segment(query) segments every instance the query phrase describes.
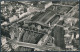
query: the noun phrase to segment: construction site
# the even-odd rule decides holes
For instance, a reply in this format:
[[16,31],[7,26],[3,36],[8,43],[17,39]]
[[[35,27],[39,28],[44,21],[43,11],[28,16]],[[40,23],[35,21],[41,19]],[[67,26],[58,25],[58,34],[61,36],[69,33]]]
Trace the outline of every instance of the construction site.
[[78,51],[80,46],[79,45],[79,3],[78,1],[74,2],[70,2],[54,1],[2,1],[1,4],[1,51]]

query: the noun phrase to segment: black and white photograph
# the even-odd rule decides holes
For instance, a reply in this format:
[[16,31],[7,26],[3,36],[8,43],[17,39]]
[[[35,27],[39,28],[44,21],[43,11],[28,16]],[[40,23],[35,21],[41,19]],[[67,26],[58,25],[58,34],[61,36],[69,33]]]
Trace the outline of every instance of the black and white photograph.
[[63,1],[1,1],[1,18],[0,16],[1,20],[1,50],[2,52],[7,51],[15,52],[17,51],[21,52],[20,51],[24,52],[22,51],[79,51],[79,46],[80,48],[79,41],[79,1],[73,1],[69,2]]

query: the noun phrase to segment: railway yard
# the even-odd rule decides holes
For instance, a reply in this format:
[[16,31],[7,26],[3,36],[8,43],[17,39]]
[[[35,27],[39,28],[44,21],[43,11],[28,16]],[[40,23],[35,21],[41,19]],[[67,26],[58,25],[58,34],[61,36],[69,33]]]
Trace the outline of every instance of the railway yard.
[[78,1],[70,3],[70,2],[54,1],[48,1],[50,2],[46,1],[2,1],[1,4],[1,51],[78,51],[80,46],[79,45],[79,5]]

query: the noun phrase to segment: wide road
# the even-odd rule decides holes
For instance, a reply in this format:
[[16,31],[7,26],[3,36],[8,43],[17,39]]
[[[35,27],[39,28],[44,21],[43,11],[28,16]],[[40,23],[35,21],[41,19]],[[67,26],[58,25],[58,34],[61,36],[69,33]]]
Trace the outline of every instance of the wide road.
[[58,47],[54,46],[50,46],[44,45],[45,46],[40,46],[36,44],[29,43],[21,42],[17,42],[13,40],[8,43],[13,43],[19,46],[27,47],[32,48],[36,48],[42,50],[50,50],[48,49],[53,50],[62,50]]

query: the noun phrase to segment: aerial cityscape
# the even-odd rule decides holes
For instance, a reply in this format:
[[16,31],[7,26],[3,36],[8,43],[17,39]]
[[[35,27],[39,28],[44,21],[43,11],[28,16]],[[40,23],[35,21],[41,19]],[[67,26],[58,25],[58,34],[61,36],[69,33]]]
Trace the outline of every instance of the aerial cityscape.
[[5,51],[78,51],[80,46],[79,43],[79,3],[78,1],[74,2],[70,2],[56,1],[2,1],[1,4],[1,50],[2,52]]

